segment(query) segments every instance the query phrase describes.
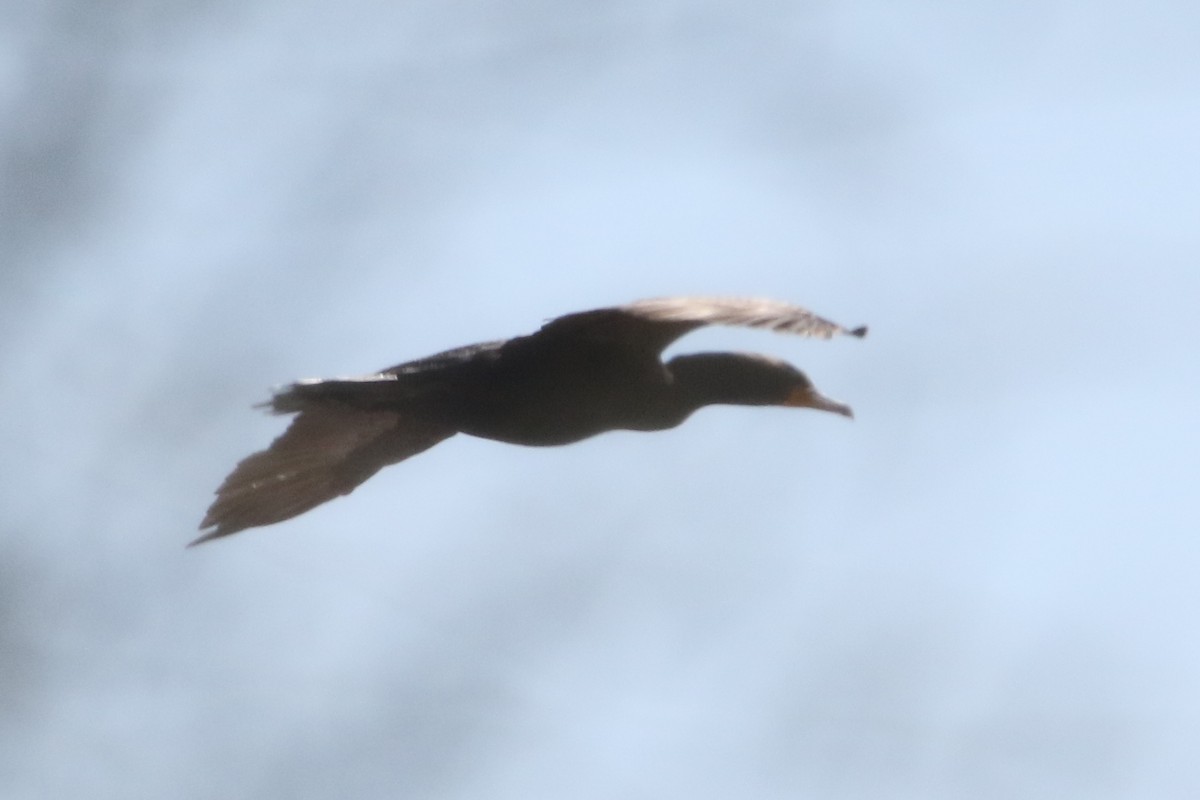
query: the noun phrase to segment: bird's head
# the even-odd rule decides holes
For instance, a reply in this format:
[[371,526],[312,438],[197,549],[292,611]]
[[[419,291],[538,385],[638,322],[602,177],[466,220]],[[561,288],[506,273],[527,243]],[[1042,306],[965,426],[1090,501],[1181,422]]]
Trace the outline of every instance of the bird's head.
[[836,413],[851,418],[854,414],[849,406],[835,401],[819,393],[805,374],[786,362],[758,354],[721,352],[683,355],[671,359],[667,366],[681,392],[692,400],[697,406],[713,404],[754,405],[772,405],[809,408]]

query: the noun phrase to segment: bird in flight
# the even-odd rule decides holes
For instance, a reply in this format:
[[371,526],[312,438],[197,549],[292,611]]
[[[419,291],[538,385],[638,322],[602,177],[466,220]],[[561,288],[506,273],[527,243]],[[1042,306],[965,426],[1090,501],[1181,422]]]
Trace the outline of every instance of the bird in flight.
[[460,347],[360,377],[303,380],[281,387],[264,406],[276,414],[296,414],[289,427],[269,447],[242,460],[220,486],[199,528],[205,532],[193,545],[255,527],[287,520],[353,490],[383,467],[407,459],[458,433],[517,444],[539,446],[564,445],[615,429],[653,431],[676,427],[700,407],[715,404],[806,407],[852,417],[851,408],[821,395],[803,373],[787,363],[758,354],[719,352],[678,355],[664,363],[660,353],[687,332],[712,324],[750,327],[827,339],[837,335],[866,336],[866,327],[847,329],[799,307],[771,300],[676,297],[647,300],[557,317],[530,335]]

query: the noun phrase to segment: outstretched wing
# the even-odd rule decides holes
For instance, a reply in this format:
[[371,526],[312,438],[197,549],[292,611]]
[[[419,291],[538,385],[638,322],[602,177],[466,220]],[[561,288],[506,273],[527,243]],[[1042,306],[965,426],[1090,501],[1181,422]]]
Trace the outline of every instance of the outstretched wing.
[[694,328],[711,324],[764,328],[774,331],[827,339],[840,333],[861,337],[868,331],[865,326],[848,329],[798,306],[766,299],[687,297],[644,299],[620,308],[624,311],[653,322],[689,324]]
[[215,528],[190,544],[194,545],[248,528],[289,519],[356,488],[383,467],[416,455],[454,434],[456,430],[410,419],[395,411],[364,411],[334,402],[306,407],[268,448],[243,459],[219,487],[216,496],[199,528]]
[[773,300],[761,299],[699,297],[673,297],[642,300],[621,306],[571,314],[549,321],[537,335],[577,337],[621,343],[660,352],[678,338],[695,329],[711,324],[761,328],[781,332],[827,339],[840,334],[862,337],[868,332],[865,326],[848,329],[801,307]]

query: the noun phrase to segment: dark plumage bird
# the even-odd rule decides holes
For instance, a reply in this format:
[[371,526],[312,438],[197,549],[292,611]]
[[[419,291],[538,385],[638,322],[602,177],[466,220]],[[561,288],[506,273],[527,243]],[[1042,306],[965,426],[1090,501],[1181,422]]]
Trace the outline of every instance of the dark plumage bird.
[[692,330],[710,324],[745,326],[822,338],[843,334],[864,337],[866,327],[849,330],[798,307],[774,301],[683,297],[645,300],[622,306],[575,313],[553,319],[534,334],[457,348],[358,378],[303,380],[281,388],[265,406],[280,414],[296,414],[288,429],[266,449],[243,459],[221,485],[199,528],[212,529],[191,544],[288,519],[352,490],[383,467],[410,458],[459,432],[509,443],[543,446],[567,444],[614,429],[653,431],[676,427],[697,409],[710,404],[802,406],[852,416],[851,409],[819,394],[804,374],[787,363],[756,354],[702,353],[676,356],[664,364],[659,356],[670,343]]

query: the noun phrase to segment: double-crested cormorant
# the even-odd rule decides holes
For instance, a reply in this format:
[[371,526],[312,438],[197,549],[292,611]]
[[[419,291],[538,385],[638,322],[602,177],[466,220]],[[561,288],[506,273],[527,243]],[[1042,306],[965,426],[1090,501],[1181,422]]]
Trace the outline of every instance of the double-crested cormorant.
[[851,409],[819,394],[805,375],[787,363],[756,354],[702,353],[676,356],[664,365],[659,356],[670,343],[692,330],[710,324],[745,326],[828,339],[838,333],[864,337],[866,327],[849,330],[798,307],[770,300],[682,297],[657,299],[566,315],[552,320],[531,335],[461,347],[358,378],[304,380],[282,387],[265,406],[280,414],[297,414],[286,431],[266,449],[243,459],[221,485],[199,528],[214,528],[191,544],[288,519],[352,490],[383,467],[410,458],[459,432],[509,443],[546,446],[567,444],[613,429],[652,431],[676,427],[698,408],[713,404],[802,406],[852,416]]

